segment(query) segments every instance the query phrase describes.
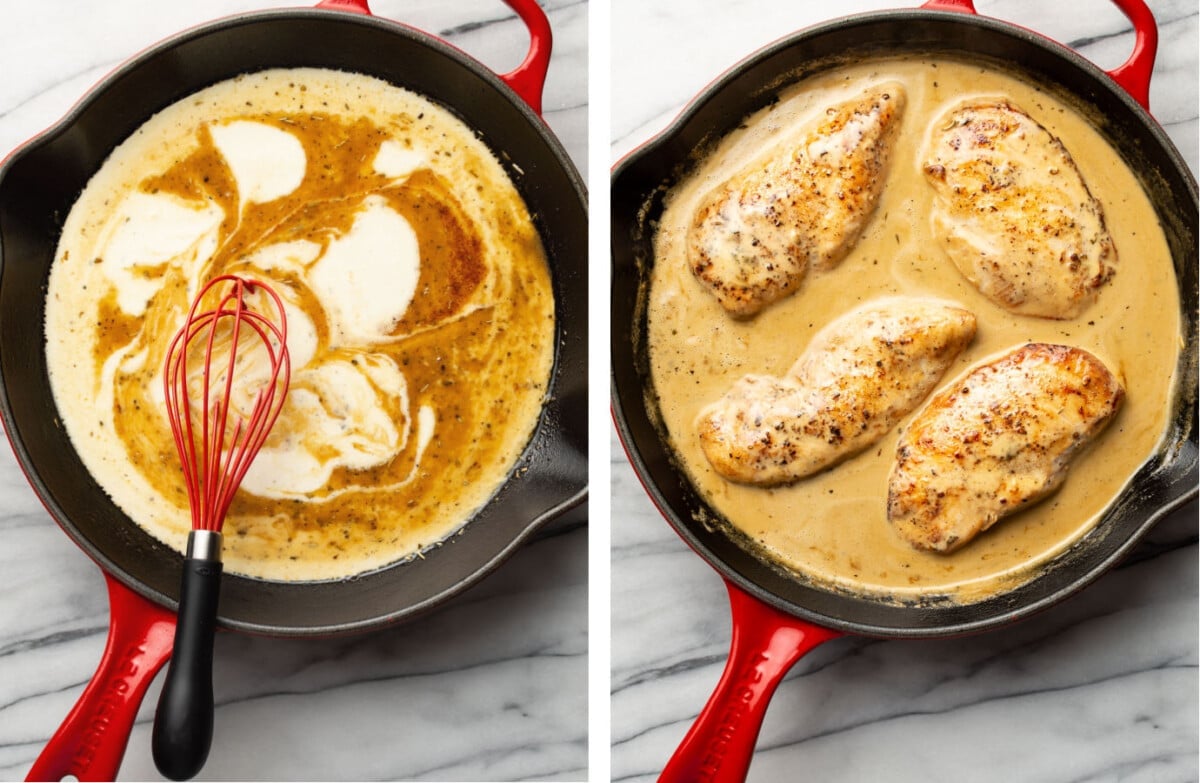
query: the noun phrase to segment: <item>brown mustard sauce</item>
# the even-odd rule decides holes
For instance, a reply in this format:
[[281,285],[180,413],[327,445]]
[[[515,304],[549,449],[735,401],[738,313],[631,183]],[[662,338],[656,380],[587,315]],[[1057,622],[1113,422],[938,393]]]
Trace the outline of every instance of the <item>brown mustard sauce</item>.
[[[262,565],[264,561],[361,559],[376,565],[389,560],[388,551],[406,555],[441,539],[465,520],[482,498],[478,484],[493,488],[528,438],[530,405],[538,409],[547,387],[554,308],[542,245],[514,189],[494,190],[469,155],[462,173],[494,207],[517,264],[497,290],[503,300],[468,311],[463,307],[489,275],[483,239],[442,175],[422,167],[397,184],[371,166],[385,139],[406,143],[405,127],[422,121],[423,115],[399,115],[387,130],[367,118],[349,120],[335,113],[310,111],[223,116],[220,121],[249,120],[276,126],[300,139],[309,162],[303,182],[291,195],[265,203],[240,205],[236,182],[205,125],[198,128],[199,146],[161,173],[144,178],[137,187],[143,192],[172,194],[190,201],[211,201],[224,211],[218,251],[205,265],[204,279],[227,273],[256,273],[244,260],[263,246],[302,239],[322,245],[348,230],[367,195],[381,197],[412,226],[420,247],[420,275],[411,305],[391,333],[404,338],[370,347],[392,359],[407,381],[409,408],[388,410],[389,417],[412,430],[406,446],[387,463],[363,471],[337,467],[326,486],[304,499],[268,499],[239,491],[225,524],[227,558],[235,570],[304,579],[307,573]],[[124,314],[116,303],[115,289],[100,294],[91,353],[97,389],[106,359],[135,340],[150,353],[137,372],[117,372],[113,382],[113,422],[131,465],[181,513],[188,508],[171,433],[150,389],[179,318],[187,309],[187,282],[178,270],[153,270],[166,276],[141,317]],[[292,288],[317,330],[318,355],[340,354],[352,364],[369,360],[356,349],[332,346],[328,320],[316,295],[292,276],[275,281]],[[419,446],[414,423],[405,420],[426,404],[437,412],[437,426],[410,481]],[[455,156],[453,139],[432,154]],[[349,570],[325,565],[316,574]],[[275,430],[267,444],[289,434]]]

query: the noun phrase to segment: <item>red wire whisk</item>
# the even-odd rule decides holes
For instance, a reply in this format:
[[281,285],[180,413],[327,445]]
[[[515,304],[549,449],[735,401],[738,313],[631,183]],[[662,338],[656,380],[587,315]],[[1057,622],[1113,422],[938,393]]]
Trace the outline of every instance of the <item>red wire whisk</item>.
[[204,764],[211,744],[213,723],[212,654],[221,571],[221,530],[232,499],[282,410],[290,379],[286,315],[281,298],[264,282],[225,274],[210,281],[194,299],[185,322],[170,344],[164,364],[164,389],[167,413],[180,459],[193,523],[184,564],[174,648],[155,717],[152,739],[153,758],[160,772],[176,781],[193,777]]

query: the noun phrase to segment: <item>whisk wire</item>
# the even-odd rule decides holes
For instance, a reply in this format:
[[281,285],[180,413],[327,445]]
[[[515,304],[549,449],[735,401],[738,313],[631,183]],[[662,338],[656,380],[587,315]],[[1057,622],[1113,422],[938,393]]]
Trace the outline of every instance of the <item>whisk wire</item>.
[[[169,418],[180,456],[194,529],[219,530],[236,491],[265,440],[281,408],[290,377],[290,358],[286,349],[287,330],[282,301],[270,287],[227,274],[212,280],[194,300],[185,325],[170,344],[164,382]],[[243,325],[250,328],[264,349],[271,374],[252,400],[249,417],[239,415],[232,425],[229,419],[235,386],[234,379],[243,340]],[[189,386],[188,357],[194,343],[203,338],[203,367],[198,434],[193,418],[193,407]],[[244,297],[256,289],[263,291],[273,300],[279,323],[248,308]],[[197,313],[209,290],[225,281],[234,283],[212,310]],[[212,395],[213,365],[224,361],[224,378],[218,378],[221,394]],[[224,342],[219,326],[229,321],[227,358],[218,358]]]
[[[225,441],[225,432],[240,339],[241,318],[243,301],[241,285],[234,285],[232,293],[228,293],[221,300],[210,319],[205,350],[203,416],[205,430],[203,442],[205,464],[209,470],[203,474],[206,479],[204,505],[209,518],[205,520],[204,529],[217,530],[223,521],[221,486],[223,476],[219,464]],[[232,298],[236,304],[232,315],[232,334],[230,338],[229,359],[224,381],[224,393],[218,398],[210,420],[210,409],[211,397],[208,386],[211,375],[213,351],[221,318],[229,312],[227,306]],[[232,457],[238,443],[238,437],[241,427],[238,422],[228,454]],[[210,435],[209,429],[210,423],[217,431]]]

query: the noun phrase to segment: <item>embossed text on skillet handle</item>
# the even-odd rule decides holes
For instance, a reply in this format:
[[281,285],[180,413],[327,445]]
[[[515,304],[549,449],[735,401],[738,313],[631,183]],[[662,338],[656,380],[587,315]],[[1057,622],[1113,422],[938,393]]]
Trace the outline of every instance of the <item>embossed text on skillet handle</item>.
[[174,636],[175,614],[151,603],[106,574],[110,603],[111,620],[106,647],[97,670],[73,708],[30,769],[26,780],[55,781],[71,776],[82,781],[112,781],[116,778],[139,706],[149,684],[170,655]]

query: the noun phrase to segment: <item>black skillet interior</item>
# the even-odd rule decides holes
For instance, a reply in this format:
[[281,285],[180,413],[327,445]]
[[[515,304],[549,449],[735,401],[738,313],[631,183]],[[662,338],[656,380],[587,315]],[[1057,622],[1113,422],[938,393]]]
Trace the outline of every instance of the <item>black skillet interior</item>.
[[[935,11],[896,11],[835,21],[788,37],[751,56],[713,83],[666,131],[620,163],[612,176],[612,398],[618,429],[633,465],[658,508],[686,542],[724,576],[769,605],[822,625],[870,635],[920,637],[973,632],[1015,620],[1060,600],[1093,580],[1129,550],[1163,513],[1197,493],[1197,194],[1195,180],[1161,128],[1103,73],[1077,55],[1034,34],[987,18]],[[1157,207],[1175,260],[1181,295],[1185,347],[1181,359],[1172,428],[1164,448],[1136,476],[1094,530],[1028,584],[980,603],[962,607],[928,602],[904,607],[816,588],[760,560],[704,519],[717,519],[677,466],[656,425],[646,350],[646,312],[639,305],[639,290],[653,263],[652,236],[667,190],[710,145],[730,131],[748,114],[768,104],[781,87],[807,75],[841,63],[912,53],[941,55],[987,64],[1033,81],[1079,109],[1124,156]]]
[[555,370],[549,399],[536,432],[510,479],[460,534],[416,560],[346,581],[289,584],[226,576],[222,588],[221,621],[226,627],[282,635],[326,634],[361,630],[416,616],[466,588],[497,566],[543,522],[582,501],[586,491],[587,222],[585,188],[571,161],[537,115],[490,71],[439,40],[387,21],[336,11],[293,10],[236,17],[184,33],[143,53],[106,79],[66,119],[14,156],[0,173],[0,408],[20,462],[43,502],[72,538],[108,571],[150,600],[172,606],[178,590],[180,558],[129,521],[91,478],[63,433],[49,388],[43,349],[44,294],[49,269],[63,220],[82,188],[110,151],[156,111],[195,91],[225,78],[270,67],[320,66],[374,75],[438,101],[462,118],[501,159],[533,214],[550,260],[558,318]]

